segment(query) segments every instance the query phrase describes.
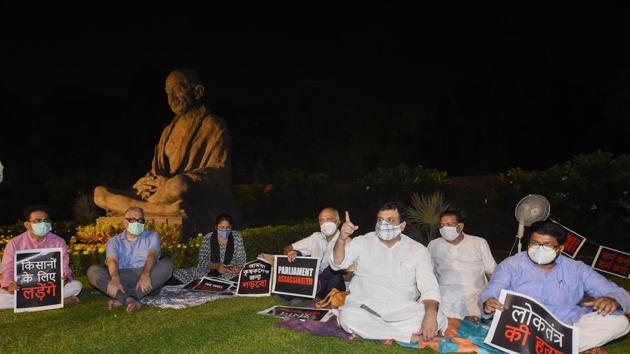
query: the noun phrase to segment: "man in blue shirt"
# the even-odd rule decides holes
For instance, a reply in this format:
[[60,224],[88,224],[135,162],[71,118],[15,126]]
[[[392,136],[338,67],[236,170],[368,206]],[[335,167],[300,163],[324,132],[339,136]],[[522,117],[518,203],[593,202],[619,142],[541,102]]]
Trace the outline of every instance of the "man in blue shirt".
[[[502,309],[503,305],[498,300],[501,289],[511,290],[531,297],[542,303],[550,311],[563,322],[579,327],[578,350],[596,353],[606,352],[601,346],[628,333],[630,326],[628,319],[622,313],[630,308],[630,296],[627,291],[607,279],[580,261],[576,261],[561,254],[566,236],[566,231],[560,225],[547,221],[540,221],[531,225],[529,246],[527,252],[522,252],[506,259],[498,265],[488,285],[480,294],[480,303],[484,311],[484,317],[491,317],[495,310]],[[583,302],[585,295],[592,299]]]
[[92,265],[87,272],[88,279],[92,285],[112,298],[108,304],[109,310],[126,303],[128,313],[133,313],[141,307],[139,300],[153,290],[161,287],[171,276],[173,268],[172,262],[169,257],[159,260],[160,252],[160,236],[155,232],[143,229],[145,221],[143,209],[131,206],[124,214],[126,230],[110,239],[107,243],[106,250],[106,266],[100,265]]

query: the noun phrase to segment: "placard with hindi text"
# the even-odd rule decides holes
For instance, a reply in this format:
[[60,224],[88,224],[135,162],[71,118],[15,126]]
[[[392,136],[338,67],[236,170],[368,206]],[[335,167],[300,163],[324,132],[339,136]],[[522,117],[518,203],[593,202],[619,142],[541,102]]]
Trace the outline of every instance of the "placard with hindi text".
[[510,291],[502,290],[499,300],[504,306],[503,311],[496,311],[489,331],[485,339],[486,343],[505,352],[517,354],[523,353],[540,354],[578,354],[579,328],[567,325],[559,320],[540,303],[530,297]]
[[266,309],[262,311],[258,312],[258,314],[276,317],[281,318],[293,318],[303,320],[313,320],[322,322],[326,322],[332,315],[332,311],[329,309],[322,309],[301,307],[281,306],[273,306],[273,307]]
[[564,247],[562,253],[571,258],[576,259],[577,255],[586,241],[585,237],[565,227],[564,227],[567,232],[565,241],[563,245]]
[[15,252],[14,265],[15,282],[17,283],[18,289],[15,293],[15,305],[14,312],[27,312],[61,308],[63,307],[63,250],[60,248],[50,248],[46,249],[39,249],[19,250]]

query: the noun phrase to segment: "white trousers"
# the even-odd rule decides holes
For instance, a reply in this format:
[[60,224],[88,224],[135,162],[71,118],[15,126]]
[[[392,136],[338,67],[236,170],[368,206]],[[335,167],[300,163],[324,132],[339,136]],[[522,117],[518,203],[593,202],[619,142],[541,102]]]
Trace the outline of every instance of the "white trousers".
[[[346,332],[356,334],[362,338],[382,340],[393,339],[403,342],[409,342],[413,334],[419,332],[424,316],[424,305],[420,303],[409,306],[409,317],[395,321],[388,322],[370,313],[364,309],[356,306],[344,306],[340,308],[339,315],[339,323]],[[446,317],[442,311],[438,311],[438,330],[445,331],[448,324]],[[387,314],[383,314],[385,318]]]
[[[65,297],[76,296],[79,294],[82,289],[82,285],[80,281],[74,280],[66,283],[63,289]],[[14,309],[14,295],[6,292],[7,291],[0,290],[0,309]]]
[[630,323],[625,315],[611,315],[603,316],[595,312],[591,312],[581,317],[579,321],[575,324],[579,329],[579,335],[578,344],[580,352],[596,347],[601,346],[628,333],[630,329]]

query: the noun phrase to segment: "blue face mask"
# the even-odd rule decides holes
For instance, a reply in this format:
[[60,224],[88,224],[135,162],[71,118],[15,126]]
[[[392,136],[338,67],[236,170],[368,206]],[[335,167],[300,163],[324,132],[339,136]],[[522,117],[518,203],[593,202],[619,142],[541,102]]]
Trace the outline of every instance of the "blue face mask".
[[44,236],[51,231],[51,223],[47,222],[41,222],[39,223],[35,223],[31,224],[32,229],[32,233],[37,236],[42,237]]
[[137,236],[141,234],[144,230],[144,224],[137,222],[129,222],[127,227],[127,231],[132,234]]
[[231,232],[231,230],[217,230],[217,235],[220,237],[224,238],[228,238],[230,236]]

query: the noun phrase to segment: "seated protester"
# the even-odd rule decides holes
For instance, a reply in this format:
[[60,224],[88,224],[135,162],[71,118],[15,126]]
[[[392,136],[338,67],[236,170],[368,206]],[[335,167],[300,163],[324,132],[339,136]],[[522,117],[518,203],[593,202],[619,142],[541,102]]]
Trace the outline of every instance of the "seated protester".
[[79,302],[78,295],[82,288],[81,282],[72,279],[72,271],[69,265],[69,257],[65,241],[57,235],[51,232],[51,222],[47,208],[42,206],[30,206],[25,209],[23,213],[25,232],[11,239],[7,244],[4,251],[2,261],[2,274],[0,294],[0,309],[5,309],[14,308],[14,292],[17,287],[14,277],[14,260],[16,251],[32,249],[61,248],[63,253],[63,281],[64,285],[63,292],[65,296],[64,300],[64,304],[70,304]]
[[[548,221],[541,221],[532,224],[529,230],[529,244],[527,252],[521,252],[506,259],[498,265],[489,283],[480,295],[480,301],[486,317],[491,317],[495,310],[501,309],[503,305],[498,300],[501,289],[511,290],[531,297],[540,302],[561,321],[579,328],[578,346],[580,351],[602,352],[600,346],[626,334],[630,328],[629,320],[622,313],[630,308],[630,295],[626,291],[604,277],[583,262],[574,260],[561,254],[567,231],[562,226]],[[581,302],[585,295],[592,297],[589,301]]]
[[348,244],[349,236],[359,228],[350,221],[348,211],[332,253],[330,266],[334,269],[344,269],[357,260],[350,294],[346,297],[344,306],[340,307],[339,323],[345,331],[366,339],[388,340],[392,339],[403,342],[417,342],[422,339],[430,340],[437,335],[438,330],[445,331],[447,326],[447,318],[439,309],[440,296],[439,287],[433,271],[430,255],[425,247],[402,233],[406,225],[400,213],[402,206],[398,203],[388,203],[381,206],[376,219],[375,231],[355,238]]
[[315,257],[320,259],[320,267],[318,281],[317,298],[323,298],[334,288],[341,291],[345,291],[344,270],[332,270],[329,266],[329,259],[336,241],[339,235],[340,218],[337,210],[333,208],[325,208],[319,213],[318,220],[320,227],[320,232],[315,232],[309,236],[285,247],[284,254],[288,256],[288,261],[293,262],[298,255],[305,256]]
[[173,266],[170,258],[159,259],[160,253],[160,235],[155,232],[143,229],[145,221],[143,209],[136,207],[130,207],[124,214],[126,230],[108,240],[106,247],[106,265],[93,265],[88,268],[87,275],[91,284],[99,290],[112,298],[108,304],[109,310],[126,303],[127,313],[133,313],[141,307],[139,300],[154,290],[158,289],[171,277]]
[[227,214],[222,214],[217,217],[214,230],[203,237],[198,256],[198,263],[196,267],[184,269],[176,269],[173,273],[173,277],[179,282],[186,284],[193,280],[202,278],[207,275],[219,277],[229,280],[237,280],[239,272],[246,262],[246,254],[243,239],[239,232],[232,230],[233,224],[232,217]]
[[440,233],[442,237],[433,240],[429,243],[428,247],[433,263],[434,269],[440,289],[441,300],[440,307],[448,318],[466,319],[476,322],[480,321],[481,309],[479,305],[479,294],[487,284],[486,276],[490,277],[496,266],[488,244],[485,239],[463,233],[464,227],[462,212],[458,210],[448,210],[440,214]]

